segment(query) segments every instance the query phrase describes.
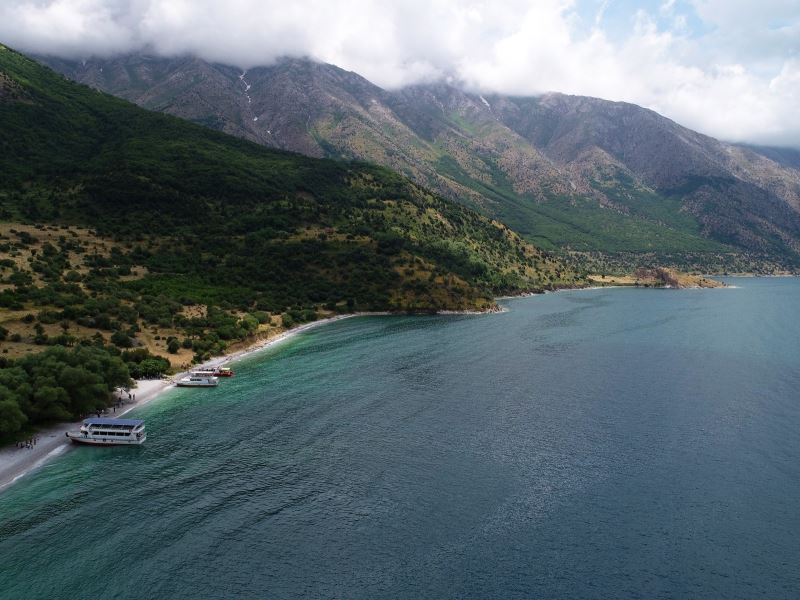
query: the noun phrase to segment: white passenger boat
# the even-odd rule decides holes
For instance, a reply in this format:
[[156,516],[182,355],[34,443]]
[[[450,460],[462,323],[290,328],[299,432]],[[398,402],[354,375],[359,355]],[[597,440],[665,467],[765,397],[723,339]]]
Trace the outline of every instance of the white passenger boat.
[[144,420],[134,419],[104,418],[90,418],[83,421],[79,431],[67,431],[65,436],[75,443],[106,446],[121,445],[138,445],[143,443],[146,439]]
[[204,377],[211,377],[215,376],[215,368],[200,368],[194,370],[189,373],[193,376]]
[[186,377],[179,379],[176,383],[177,386],[182,387],[216,387],[219,381],[217,377],[212,376],[205,374],[192,372]]

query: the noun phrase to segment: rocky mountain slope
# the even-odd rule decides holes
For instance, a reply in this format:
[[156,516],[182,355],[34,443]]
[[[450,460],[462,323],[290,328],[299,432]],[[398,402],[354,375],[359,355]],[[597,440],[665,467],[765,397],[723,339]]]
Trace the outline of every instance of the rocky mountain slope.
[[244,72],[230,66],[210,64],[194,57],[162,58],[137,56],[80,62],[46,59],[47,63],[71,78],[158,111],[166,112],[272,147],[296,151],[310,156],[356,158],[381,163],[444,195],[504,221],[529,240],[547,248],[567,248],[587,252],[648,254],[665,257],[688,256],[700,264],[711,264],[726,255],[791,266],[800,263],[800,154],[790,150],[748,147],[725,143],[685,128],[656,113],[631,104],[557,94],[526,98],[475,94],[445,83],[409,87],[395,91],[383,90],[354,73],[308,60],[290,59]]

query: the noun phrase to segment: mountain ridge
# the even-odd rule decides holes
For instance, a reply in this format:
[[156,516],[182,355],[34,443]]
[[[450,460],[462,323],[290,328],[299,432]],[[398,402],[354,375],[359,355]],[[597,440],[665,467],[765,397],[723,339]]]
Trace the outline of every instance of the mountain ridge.
[[794,265],[800,256],[800,162],[790,150],[762,149],[725,143],[692,131],[650,110],[630,104],[553,93],[529,98],[467,92],[445,83],[410,86],[393,92],[381,89],[355,73],[304,59],[283,59],[272,65],[244,71],[190,57],[171,59],[128,55],[111,61],[71,62],[48,58],[47,63],[74,79],[124,97],[150,109],[174,114],[266,145],[314,156],[367,160],[385,165],[436,191],[497,218],[546,248],[611,253],[697,254],[718,257],[727,253],[765,257]]

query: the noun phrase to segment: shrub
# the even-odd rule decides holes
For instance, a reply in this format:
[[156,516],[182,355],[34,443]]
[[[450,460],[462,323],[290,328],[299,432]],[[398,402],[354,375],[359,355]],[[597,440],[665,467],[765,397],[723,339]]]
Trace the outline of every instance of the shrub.
[[250,314],[257,320],[259,324],[268,324],[270,321],[270,313],[263,311],[256,311]]
[[133,340],[129,335],[124,332],[120,331],[116,331],[112,333],[112,334],[110,339],[112,343],[118,347],[123,348],[129,348],[133,346]]

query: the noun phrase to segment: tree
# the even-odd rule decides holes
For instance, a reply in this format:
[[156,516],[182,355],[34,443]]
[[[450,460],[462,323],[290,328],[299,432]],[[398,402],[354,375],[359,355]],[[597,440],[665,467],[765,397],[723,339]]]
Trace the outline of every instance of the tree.
[[110,341],[115,345],[121,348],[129,348],[133,346],[133,341],[130,336],[126,333],[121,331],[115,331],[111,336]]
[[[3,397],[3,388],[0,388],[0,436],[16,433],[26,424],[27,418],[22,411],[16,401],[9,397]],[[9,393],[7,389],[4,392]]]
[[42,345],[46,344],[48,340],[48,336],[45,332],[43,326],[39,323],[37,323],[34,328],[35,332],[34,343],[38,345]]
[[59,385],[65,389],[69,396],[71,408],[71,413],[75,416],[90,413],[108,406],[109,392],[102,377],[82,367],[65,366],[61,371],[58,378]]
[[145,378],[156,378],[161,376],[169,367],[169,362],[160,357],[152,357],[142,361],[139,365],[140,373],[140,377]]
[[33,401],[36,408],[36,414],[37,420],[44,421],[57,421],[68,420],[73,416],[69,409],[70,405],[70,399],[67,391],[63,388],[56,385],[51,377],[49,382],[45,384],[37,382],[34,386]]

